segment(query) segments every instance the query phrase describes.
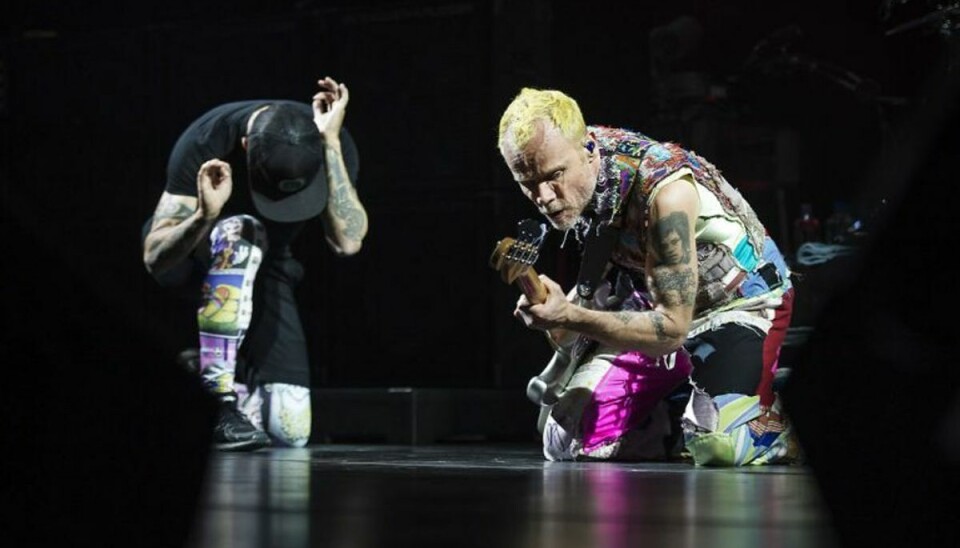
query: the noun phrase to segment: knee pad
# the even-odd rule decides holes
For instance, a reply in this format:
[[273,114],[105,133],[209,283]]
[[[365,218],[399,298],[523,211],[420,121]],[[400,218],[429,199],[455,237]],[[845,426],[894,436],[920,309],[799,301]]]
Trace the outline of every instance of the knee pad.
[[262,414],[263,426],[274,442],[284,446],[297,447],[304,447],[309,440],[312,420],[310,391],[308,387],[281,383],[267,383],[262,386]]

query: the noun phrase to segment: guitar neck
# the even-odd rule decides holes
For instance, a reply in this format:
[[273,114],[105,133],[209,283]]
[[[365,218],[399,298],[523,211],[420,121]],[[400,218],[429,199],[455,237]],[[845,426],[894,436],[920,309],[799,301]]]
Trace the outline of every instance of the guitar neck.
[[515,282],[530,302],[534,304],[540,304],[546,301],[547,295],[547,290],[539,278],[537,273],[533,267],[529,267],[524,269],[523,273],[516,278]]

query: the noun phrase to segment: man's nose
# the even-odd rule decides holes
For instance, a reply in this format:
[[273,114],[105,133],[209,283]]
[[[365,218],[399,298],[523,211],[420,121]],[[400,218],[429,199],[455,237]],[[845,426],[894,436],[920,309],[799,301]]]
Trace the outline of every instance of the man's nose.
[[551,182],[545,181],[538,184],[536,188],[535,203],[538,205],[546,205],[556,199],[556,194]]

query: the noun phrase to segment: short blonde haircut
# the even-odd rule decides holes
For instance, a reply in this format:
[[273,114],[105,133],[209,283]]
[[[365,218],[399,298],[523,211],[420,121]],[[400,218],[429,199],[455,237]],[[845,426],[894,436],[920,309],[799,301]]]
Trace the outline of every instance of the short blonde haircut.
[[576,101],[562,92],[555,90],[545,90],[529,88],[523,88],[503,113],[499,126],[498,146],[502,150],[507,143],[519,150],[523,149],[537,133],[539,121],[550,122],[567,138],[577,143],[586,137],[586,125],[580,109]]

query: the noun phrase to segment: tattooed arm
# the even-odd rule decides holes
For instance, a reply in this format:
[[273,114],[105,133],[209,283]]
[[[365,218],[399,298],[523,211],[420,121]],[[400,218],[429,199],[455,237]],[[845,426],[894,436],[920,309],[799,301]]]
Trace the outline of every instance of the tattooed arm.
[[344,120],[346,107],[349,102],[350,94],[345,84],[339,83],[328,76],[318,81],[320,89],[313,97],[312,106],[315,122],[325,141],[325,155],[329,192],[328,203],[322,217],[327,242],[338,255],[352,255],[359,251],[368,227],[367,215],[350,180],[344,163],[339,135]]
[[349,178],[343,158],[339,139],[326,139],[325,150],[329,192],[328,203],[322,217],[327,242],[338,255],[353,255],[359,251],[368,226],[367,215]]
[[171,194],[164,192],[155,211],[152,226],[144,242],[143,260],[146,268],[152,275],[156,276],[172,268],[187,258],[190,254],[207,235],[219,216],[222,208],[232,192],[232,176],[229,164],[218,160],[210,160],[201,166],[198,173],[198,197]]
[[596,311],[577,306],[555,296],[563,297],[560,287],[547,277],[541,277],[548,289],[548,300],[545,304],[532,306],[521,302],[516,314],[529,326],[540,329],[565,328],[584,334],[608,346],[621,350],[638,350],[654,357],[672,352],[682,345],[686,338],[693,315],[697,284],[697,260],[695,244],[694,222],[699,211],[699,201],[694,187],[690,184],[669,184],[658,193],[650,212],[646,271],[648,285],[655,300],[655,307],[649,311]]

